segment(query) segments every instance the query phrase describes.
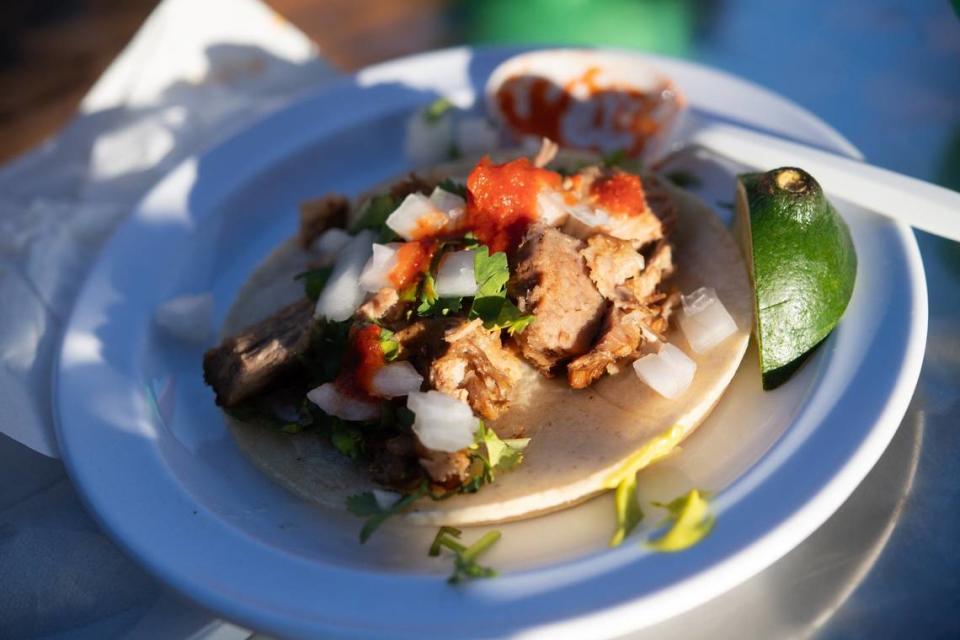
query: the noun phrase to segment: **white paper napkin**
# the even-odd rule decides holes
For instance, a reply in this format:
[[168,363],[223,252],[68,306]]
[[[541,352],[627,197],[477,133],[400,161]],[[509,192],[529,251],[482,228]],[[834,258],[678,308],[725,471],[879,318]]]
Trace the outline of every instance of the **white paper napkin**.
[[78,288],[105,239],[153,183],[185,156],[199,151],[302,92],[315,88],[336,73],[319,59],[314,45],[299,31],[257,0],[164,0],[85,98],[75,119],[58,137],[0,170],[0,374],[0,431],[41,453],[57,457],[57,445],[53,430],[50,386],[55,352]]

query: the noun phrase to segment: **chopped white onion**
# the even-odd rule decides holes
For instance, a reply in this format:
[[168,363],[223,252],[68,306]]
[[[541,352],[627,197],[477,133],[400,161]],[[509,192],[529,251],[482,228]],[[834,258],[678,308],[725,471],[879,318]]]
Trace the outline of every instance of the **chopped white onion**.
[[170,336],[186,342],[201,343],[207,339],[212,332],[213,299],[211,293],[192,295],[183,295],[168,300],[160,304],[156,309],[154,315],[154,320],[157,326]]
[[679,317],[679,324],[692,349],[698,353],[705,353],[736,332],[738,328],[734,320],[717,296],[715,290],[711,288],[701,287],[695,291],[681,297],[683,310]]
[[306,393],[307,398],[327,414],[344,420],[357,421],[364,421],[376,419],[380,414],[379,404],[351,397],[340,392],[333,383],[326,383]]
[[397,250],[400,245],[396,242],[385,245],[373,243],[372,248],[372,255],[365,265],[360,275],[360,287],[368,292],[376,292],[385,287],[391,286],[389,276],[397,264]]
[[466,204],[464,198],[443,189],[438,186],[434,190],[429,199],[435,206],[440,211],[446,214],[449,219],[455,220],[461,217],[465,210]]
[[325,231],[318,237],[314,241],[311,247],[312,251],[316,254],[319,262],[323,265],[328,265],[333,263],[341,250],[350,242],[352,236],[344,230],[336,227]]
[[359,232],[340,252],[332,272],[316,304],[315,317],[323,317],[336,321],[343,321],[351,317],[365,297],[365,292],[359,285],[360,273],[371,253],[374,235],[369,229]]
[[444,228],[449,221],[448,216],[437,208],[430,198],[418,193],[408,195],[397,209],[386,219],[386,225],[400,236],[406,240],[416,240],[424,230],[438,230]]
[[394,506],[403,496],[399,493],[377,489],[373,489],[372,493],[378,506],[382,510],[387,510]]
[[371,381],[372,389],[377,395],[388,398],[404,396],[410,393],[419,391],[424,379],[408,361],[400,361],[386,364],[377,371]]
[[484,117],[468,117],[460,118],[456,125],[455,136],[455,142],[459,151],[467,155],[493,150],[499,145],[499,130]]
[[693,379],[697,366],[683,351],[671,344],[665,343],[659,353],[646,355],[633,363],[634,370],[639,378],[659,394],[669,399],[677,398],[688,389]]
[[477,292],[477,284],[475,276],[475,253],[470,250],[447,252],[442,258],[438,268],[435,287],[437,295],[441,297],[460,297],[475,296]]
[[408,120],[406,126],[406,135],[404,143],[405,154],[412,164],[417,165],[433,164],[447,158],[453,141],[452,120],[449,114],[445,114],[430,122],[422,111],[417,111]]
[[455,452],[464,449],[473,443],[475,433],[479,426],[479,421],[473,414],[468,404],[438,391],[432,390],[425,392],[415,392],[408,395],[407,406],[415,415],[412,429],[425,448],[438,451]]

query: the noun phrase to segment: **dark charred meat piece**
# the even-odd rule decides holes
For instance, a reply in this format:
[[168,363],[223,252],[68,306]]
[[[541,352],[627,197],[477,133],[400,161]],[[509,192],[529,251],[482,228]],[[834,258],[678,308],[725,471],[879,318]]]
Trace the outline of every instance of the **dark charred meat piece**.
[[435,181],[425,179],[414,173],[410,173],[408,177],[393,184],[390,188],[390,195],[398,200],[402,200],[407,196],[414,193],[420,193],[426,195],[430,195],[438,183]]
[[301,203],[299,211],[300,221],[298,236],[298,241],[302,249],[309,249],[315,239],[328,229],[334,227],[345,227],[350,206],[346,197],[336,194],[328,194],[328,195]]
[[468,403],[476,414],[490,420],[496,419],[509,405],[511,393],[522,372],[520,360],[514,354],[503,347],[498,331],[494,332],[484,329],[482,321],[477,319],[447,331],[444,337],[448,347],[445,353],[431,364],[429,375],[430,384],[436,389]]
[[205,353],[203,365],[205,382],[214,388],[218,405],[228,407],[233,406],[268,389],[276,382],[299,367],[299,357],[309,349],[313,322],[314,302],[305,298],[285,307],[273,315],[250,327],[240,334],[229,338]]
[[449,346],[445,339],[445,333],[463,321],[455,318],[429,318],[416,321],[406,327],[397,330],[394,337],[401,347],[403,358],[409,360],[421,375],[428,379],[432,362],[445,353]]
[[567,360],[585,353],[590,347],[606,308],[605,302],[588,275],[580,250],[585,244],[553,228],[535,224],[527,232],[517,252],[513,274],[508,285],[508,292],[517,299],[517,304],[522,313],[534,315],[534,322],[515,338],[523,356],[546,375],[552,375],[557,367]]
[[369,471],[373,480],[384,485],[400,489],[405,489],[417,485],[422,477],[422,473],[418,461],[415,436],[407,433],[401,433],[388,438],[372,437],[365,438],[364,446],[369,459]]

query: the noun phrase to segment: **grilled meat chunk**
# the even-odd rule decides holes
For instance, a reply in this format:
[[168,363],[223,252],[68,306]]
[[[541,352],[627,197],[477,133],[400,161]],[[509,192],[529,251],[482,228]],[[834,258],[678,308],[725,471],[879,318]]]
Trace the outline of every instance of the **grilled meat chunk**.
[[358,308],[357,315],[361,318],[373,322],[387,323],[398,320],[402,316],[406,306],[400,303],[398,291],[391,287],[383,287]]
[[568,384],[575,389],[581,389],[589,386],[606,372],[614,375],[619,370],[617,362],[639,354],[644,344],[656,342],[662,339],[653,326],[665,328],[665,322],[658,322],[658,312],[648,307],[640,306],[630,310],[613,308],[607,316],[599,339],[591,351],[569,363],[567,369]]
[[546,375],[552,375],[557,367],[569,359],[585,353],[590,347],[605,310],[605,302],[591,280],[580,252],[583,243],[553,228],[535,224],[527,232],[516,254],[515,267],[508,288],[522,312],[534,315],[534,322],[515,338],[523,356]]
[[494,420],[509,406],[511,393],[521,374],[521,362],[514,354],[503,347],[498,332],[492,332],[484,328],[481,320],[477,319],[462,324],[446,332],[444,339],[448,346],[447,351],[430,365],[429,380],[434,388],[468,403],[474,412],[486,419]]
[[488,419],[494,419],[508,407],[512,390],[521,374],[521,363],[517,356],[503,346],[498,333],[484,329],[481,320],[467,321],[457,318],[431,318],[418,321],[396,332],[395,339],[400,343],[403,355],[429,382],[431,387],[468,403],[476,414]]
[[661,341],[669,326],[669,319],[679,300],[679,294],[675,293],[669,295],[656,291],[662,279],[672,271],[672,257],[670,245],[662,241],[654,251],[644,271],[621,286],[616,287],[614,303],[606,317],[598,340],[589,352],[569,363],[567,369],[568,384],[575,389],[585,388],[601,377],[605,372],[615,374],[619,369],[618,363],[624,359],[639,356],[645,345]]
[[328,194],[328,195],[301,203],[299,212],[300,222],[298,236],[298,241],[302,249],[309,249],[315,239],[328,229],[334,227],[346,227],[350,206],[349,201],[343,196],[336,194]]
[[656,290],[662,280],[672,274],[674,268],[672,256],[672,247],[667,241],[661,241],[655,247],[647,260],[644,270],[636,277],[626,280],[622,286],[616,287],[614,300],[616,305],[623,307],[629,307],[646,301]]
[[638,275],[644,268],[644,258],[633,246],[630,242],[602,234],[596,234],[587,239],[587,246],[580,252],[588,268],[591,279],[600,293],[606,298],[611,300],[615,299],[615,289],[629,279]]
[[279,380],[300,367],[299,357],[309,349],[313,324],[314,303],[305,298],[285,307],[273,315],[250,327],[242,333],[224,340],[219,346],[212,348],[205,353],[203,365],[205,382],[215,390],[217,403],[222,406],[231,407],[268,389]]

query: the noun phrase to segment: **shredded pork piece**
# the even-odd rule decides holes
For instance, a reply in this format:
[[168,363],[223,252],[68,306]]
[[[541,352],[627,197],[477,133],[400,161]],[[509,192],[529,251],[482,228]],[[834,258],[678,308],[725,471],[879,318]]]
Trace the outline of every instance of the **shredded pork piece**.
[[579,252],[583,243],[553,228],[535,224],[527,232],[518,250],[508,290],[516,299],[520,311],[534,316],[534,322],[515,338],[522,355],[545,375],[552,376],[556,368],[564,362],[589,350],[606,308],[605,302],[588,275],[583,259]]
[[596,234],[587,239],[587,246],[580,251],[589,270],[590,277],[601,294],[606,298],[611,300],[615,298],[616,287],[623,284],[628,279],[638,276],[644,267],[644,258],[633,246],[630,242],[611,237],[604,234]]
[[358,317],[373,322],[387,322],[398,319],[398,316],[402,314],[402,305],[399,304],[399,295],[395,288],[389,287],[383,287],[358,308],[357,313]]
[[303,249],[309,249],[316,238],[329,228],[336,227],[345,227],[350,207],[349,201],[343,196],[336,194],[329,194],[322,197],[302,202],[299,211],[300,222],[298,236],[298,242]]
[[512,391],[522,372],[520,361],[514,354],[503,347],[499,332],[485,329],[481,320],[477,319],[448,330],[444,338],[449,346],[445,353],[431,364],[429,374],[430,384],[436,389],[468,403],[475,413],[489,420],[495,419],[508,408]]
[[629,279],[615,289],[615,305],[628,307],[645,301],[654,294],[661,281],[673,273],[672,245],[665,241],[661,241],[655,247],[642,272],[634,278]]

